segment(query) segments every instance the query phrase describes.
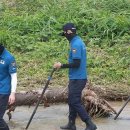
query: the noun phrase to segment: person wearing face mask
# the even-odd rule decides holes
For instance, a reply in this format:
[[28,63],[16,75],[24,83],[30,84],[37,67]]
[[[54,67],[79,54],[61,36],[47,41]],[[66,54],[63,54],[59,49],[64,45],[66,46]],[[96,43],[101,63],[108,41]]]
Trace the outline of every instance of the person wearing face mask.
[[16,62],[14,57],[10,52],[6,50],[4,46],[0,43],[0,130],[9,130],[9,128],[7,124],[4,120],[3,117],[5,113],[8,103],[11,104],[13,104],[15,101],[15,95],[17,84],[17,71]]
[[82,91],[84,88],[86,84],[87,80],[87,70],[86,66],[87,66],[86,62],[87,58],[86,49],[85,43],[82,40],[77,34],[76,32],[76,28],[73,23],[66,23],[63,27],[63,31],[62,36],[66,37],[69,42],[70,46],[70,50],[68,58],[68,62],[67,64],[63,64],[59,62],[54,63],[53,67],[58,69],[63,68],[69,68],[69,75],[68,94],[68,100],[69,112],[68,121],[67,125],[59,127],[62,129],[75,130],[76,130],[75,119],[76,121],[77,114],[78,114],[82,121],[86,123],[86,127],[85,130],[96,130],[97,128],[95,124],[92,121],[90,117],[83,106],[81,102],[81,97]]

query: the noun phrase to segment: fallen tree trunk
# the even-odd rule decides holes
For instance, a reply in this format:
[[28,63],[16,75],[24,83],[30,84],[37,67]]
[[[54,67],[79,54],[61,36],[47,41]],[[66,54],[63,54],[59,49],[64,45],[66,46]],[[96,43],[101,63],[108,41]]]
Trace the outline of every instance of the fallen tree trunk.
[[[111,115],[112,114],[116,114],[116,111],[112,107],[105,99],[101,99],[95,92],[87,88],[86,87],[83,91],[82,96],[83,105],[84,105],[86,110],[90,115],[92,117],[107,117]],[[16,93],[16,102],[14,104],[10,105],[8,105],[8,111],[7,113],[9,117],[10,120],[11,118],[11,111],[14,111],[17,106],[26,105],[30,105],[28,106],[34,105],[36,104],[41,94],[42,90],[40,91],[34,91],[26,92]],[[48,104],[57,103],[66,103],[67,101],[68,95],[68,91],[67,87],[65,88],[59,88],[47,89],[43,97],[43,99],[40,104],[44,104],[44,107],[49,107],[50,105]]]
[[107,86],[109,87],[94,86],[95,87],[91,86],[89,87],[92,91],[96,92],[97,95],[101,98],[106,99],[104,100],[115,101],[122,101],[128,99],[128,98],[130,95],[130,88],[129,87],[125,88],[124,88],[120,86],[118,87],[119,86],[115,87],[111,87]]

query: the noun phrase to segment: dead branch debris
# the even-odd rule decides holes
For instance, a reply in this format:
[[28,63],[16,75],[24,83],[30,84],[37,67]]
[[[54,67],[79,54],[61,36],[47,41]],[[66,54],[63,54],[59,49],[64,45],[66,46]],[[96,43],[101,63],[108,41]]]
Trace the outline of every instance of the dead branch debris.
[[[112,106],[104,99],[100,98],[94,91],[86,87],[83,91],[82,93],[82,97],[83,105],[84,105],[86,110],[90,115],[92,117],[96,117],[94,118],[101,117],[107,117],[111,115],[112,114],[116,114],[116,112]],[[40,91],[36,91],[24,92],[16,93],[16,101],[13,105],[8,105],[7,111],[8,110],[7,114],[8,114],[10,120],[12,117],[11,112],[14,111],[17,106],[28,105],[29,107],[36,104],[41,94],[42,90]],[[44,104],[44,107],[48,107],[53,103],[67,103],[68,91],[67,87],[65,88],[55,88],[47,89],[44,95],[43,99],[40,104]]]

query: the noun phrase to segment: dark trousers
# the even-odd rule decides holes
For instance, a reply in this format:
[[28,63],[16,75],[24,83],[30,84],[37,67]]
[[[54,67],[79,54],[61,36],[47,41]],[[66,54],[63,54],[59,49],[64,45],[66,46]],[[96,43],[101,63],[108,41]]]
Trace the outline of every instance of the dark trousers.
[[75,122],[75,121],[77,114],[80,116],[81,120],[85,122],[85,121],[89,119],[89,116],[84,107],[82,104],[81,99],[82,90],[83,90],[86,84],[87,80],[85,79],[77,79],[79,80],[75,79],[77,80],[69,80],[68,91],[68,97],[69,113],[69,120],[71,120]]
[[10,95],[6,95],[0,94],[0,130],[9,130],[9,128],[5,121],[4,121],[3,117],[5,113],[7,107],[9,96]]

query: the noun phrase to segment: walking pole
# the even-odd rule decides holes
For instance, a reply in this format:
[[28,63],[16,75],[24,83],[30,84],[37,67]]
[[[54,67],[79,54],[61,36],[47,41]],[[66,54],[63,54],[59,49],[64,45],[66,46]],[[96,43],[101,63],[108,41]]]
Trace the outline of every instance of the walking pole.
[[41,101],[46,90],[48,86],[53,74],[55,70],[55,68],[53,68],[53,70],[51,72],[50,76],[49,76],[45,86],[43,89],[42,93],[39,99],[38,100],[38,101],[34,110],[31,116],[25,129],[27,130],[32,120],[34,115],[35,115],[37,109]]
[[119,115],[122,111],[129,101],[130,99],[130,95],[129,97],[122,107],[119,111],[114,118],[115,121]]

